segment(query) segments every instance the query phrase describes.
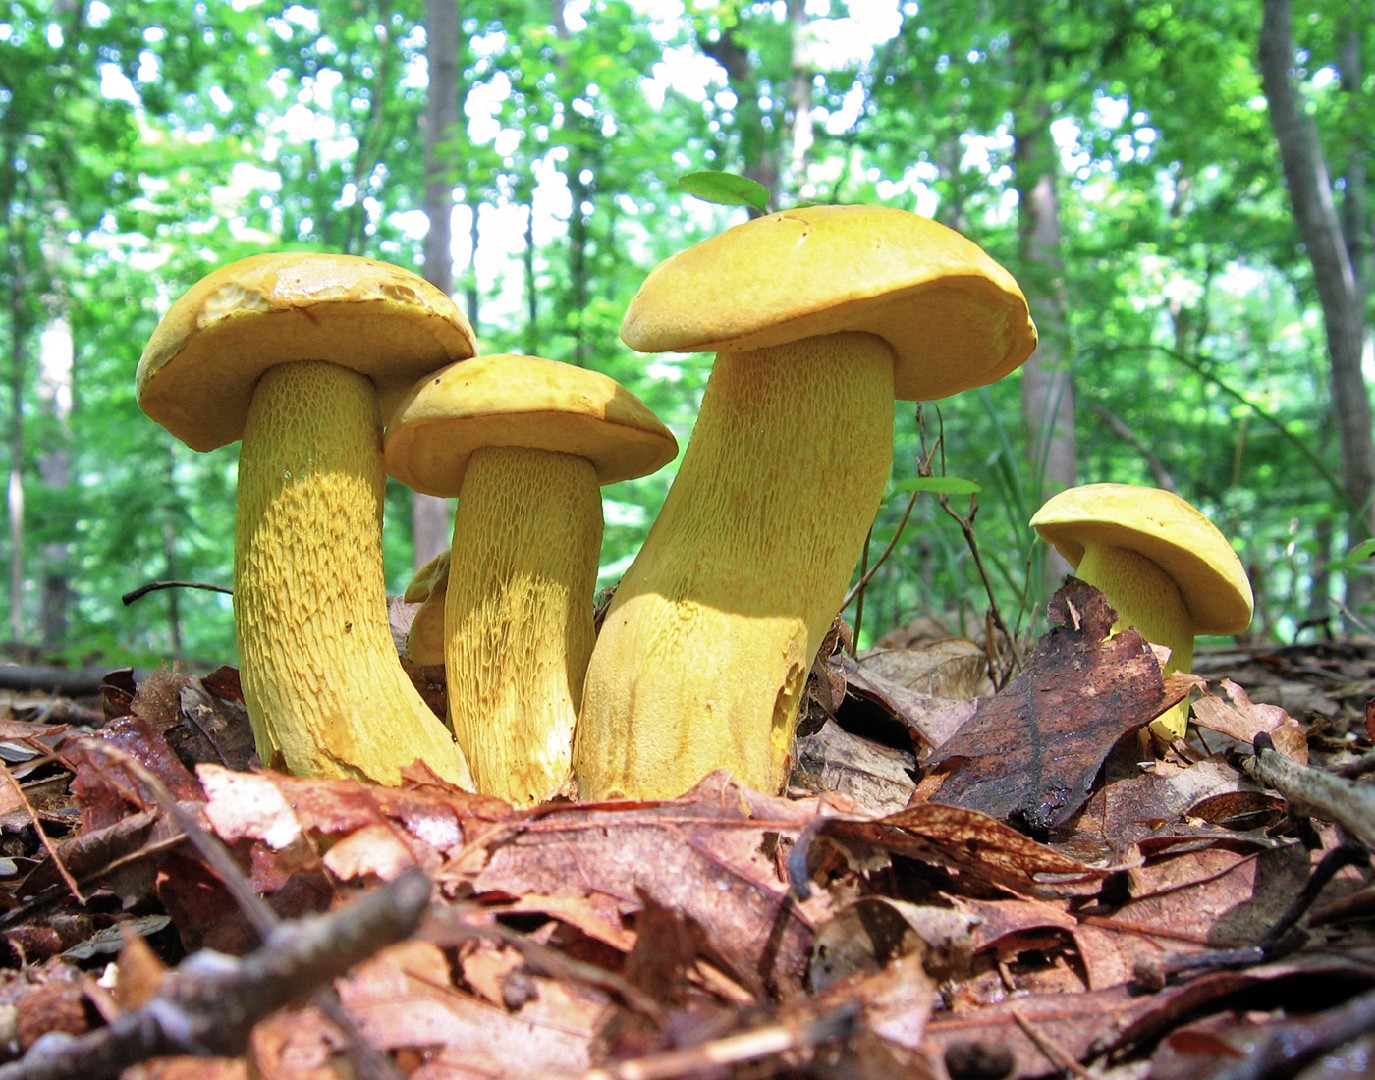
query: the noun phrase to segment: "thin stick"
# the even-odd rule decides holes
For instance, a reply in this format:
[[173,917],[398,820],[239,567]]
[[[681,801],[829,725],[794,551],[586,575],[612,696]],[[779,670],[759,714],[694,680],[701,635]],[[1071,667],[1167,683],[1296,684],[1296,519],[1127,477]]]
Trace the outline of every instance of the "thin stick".
[[173,588],[187,588],[198,589],[232,595],[233,589],[226,587],[209,583],[178,580],[160,580],[146,583],[122,595],[122,601],[125,606],[129,606],[149,593],[158,590]]

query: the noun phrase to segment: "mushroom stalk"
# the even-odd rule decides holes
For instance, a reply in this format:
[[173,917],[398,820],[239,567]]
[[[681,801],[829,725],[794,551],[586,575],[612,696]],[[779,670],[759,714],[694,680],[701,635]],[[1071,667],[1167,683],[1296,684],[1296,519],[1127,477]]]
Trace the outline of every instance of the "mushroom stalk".
[[521,448],[487,447],[472,452],[456,514],[445,610],[445,657],[450,721],[471,765],[477,790],[525,805],[551,797],[569,778],[577,707],[594,638],[592,604],[603,526],[599,480],[590,460],[571,454]]
[[243,689],[259,756],[268,766],[280,762],[295,775],[353,777],[394,784],[417,757],[446,780],[469,785],[468,769],[449,731],[425,704],[401,668],[390,636],[381,547],[382,499],[385,479],[380,454],[380,423],[376,391],[367,376],[327,362],[304,362],[270,368],[256,384],[243,437],[238,488],[234,600]]
[[588,666],[575,750],[579,794],[584,798],[675,797],[715,769],[730,770],[742,783],[764,791],[783,787],[804,683],[818,647],[839,608],[892,466],[894,351],[880,336],[848,332],[811,337],[787,345],[717,355],[685,457],[650,535],[616,590]]
[[[1194,625],[1176,581],[1154,561],[1138,553],[1111,544],[1093,543],[1087,545],[1075,572],[1077,577],[1102,591],[1117,611],[1118,619],[1113,628],[1114,633],[1128,626],[1135,627],[1145,640],[1170,648],[1171,654],[1163,673],[1191,670],[1194,645]],[[1189,709],[1187,697],[1152,722],[1151,728],[1168,738],[1184,733]]]

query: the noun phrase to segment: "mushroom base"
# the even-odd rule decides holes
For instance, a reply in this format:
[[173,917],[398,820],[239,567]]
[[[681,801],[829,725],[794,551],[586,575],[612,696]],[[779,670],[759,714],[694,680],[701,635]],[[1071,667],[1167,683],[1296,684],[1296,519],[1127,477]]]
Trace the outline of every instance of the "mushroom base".
[[584,457],[540,450],[492,447],[474,451],[469,461],[456,514],[445,611],[445,659],[450,721],[471,766],[477,791],[530,805],[553,796],[570,777],[577,706],[594,637],[592,609],[603,524],[599,483],[593,465]]
[[890,346],[873,335],[846,332],[753,352],[718,354],[683,462],[647,540],[616,590],[589,665],[575,748],[575,767],[580,797],[676,797],[713,770],[728,770],[749,787],[776,792],[786,783],[798,708],[812,660],[844,597],[891,468],[894,366]]
[[444,779],[469,784],[468,769],[449,731],[425,704],[401,667],[389,628],[381,546],[382,499],[385,481],[380,454],[380,423],[375,391],[367,377],[324,361],[279,365],[263,375],[255,389],[241,448],[237,511],[234,601],[243,690],[259,756],[265,764],[307,777],[350,777],[396,785],[403,769],[420,760]]
[[[1173,578],[1151,559],[1123,548],[1105,544],[1089,544],[1075,572],[1077,576],[1102,591],[1119,614],[1113,632],[1132,625],[1147,641],[1170,648],[1171,654],[1163,673],[1191,670],[1194,642],[1191,620],[1178,587]],[[1189,703],[1186,698],[1152,722],[1151,730],[1167,739],[1183,735],[1187,725]]]

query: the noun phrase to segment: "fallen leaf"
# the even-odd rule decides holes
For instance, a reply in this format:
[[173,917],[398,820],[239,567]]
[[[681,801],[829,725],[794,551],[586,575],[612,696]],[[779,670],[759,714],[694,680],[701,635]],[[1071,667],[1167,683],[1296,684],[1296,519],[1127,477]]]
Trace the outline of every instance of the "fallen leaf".
[[1303,728],[1278,706],[1252,703],[1245,690],[1229,679],[1223,679],[1220,684],[1227,696],[1226,700],[1206,691],[1193,704],[1194,720],[1199,726],[1218,731],[1248,746],[1252,744],[1256,735],[1262,731],[1269,733],[1276,749],[1299,764],[1308,764],[1307,738]]
[[1142,728],[1168,706],[1158,663],[1141,636],[1132,628],[1109,636],[1116,615],[1099,591],[1072,577],[1050,602],[1049,613],[1054,624],[1027,659],[1024,671],[993,698],[980,702],[976,715],[926,759],[940,783],[933,800],[978,811],[1015,824],[1034,836],[1043,836],[1078,812],[1106,757],[1121,737]]

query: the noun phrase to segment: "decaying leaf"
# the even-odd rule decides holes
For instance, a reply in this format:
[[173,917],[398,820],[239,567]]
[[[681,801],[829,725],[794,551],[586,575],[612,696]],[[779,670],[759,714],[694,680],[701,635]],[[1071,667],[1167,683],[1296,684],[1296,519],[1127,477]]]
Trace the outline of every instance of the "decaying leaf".
[[1027,659],[1025,669],[995,697],[981,702],[975,715],[932,753],[926,764],[937,771],[939,790],[930,798],[1014,822],[1035,837],[1064,823],[1082,806],[1091,785],[1109,752],[1121,737],[1143,727],[1170,705],[1156,659],[1140,635],[1132,628],[1109,636],[1115,615],[1099,591],[1072,577],[1051,601],[1049,612],[1054,625]]

